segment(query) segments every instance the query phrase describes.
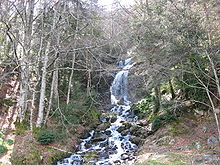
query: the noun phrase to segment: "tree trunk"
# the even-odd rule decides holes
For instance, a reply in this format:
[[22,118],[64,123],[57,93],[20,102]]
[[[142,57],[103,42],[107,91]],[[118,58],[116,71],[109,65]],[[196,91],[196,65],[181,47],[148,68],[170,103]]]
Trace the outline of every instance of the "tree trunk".
[[171,79],[170,81],[169,79],[170,93],[171,91],[172,100],[175,99],[176,96],[175,95],[174,89],[172,83]]
[[152,113],[157,114],[159,112],[161,105],[161,96],[160,89],[160,85],[159,85],[154,88],[155,94],[155,103],[154,112]]
[[69,79],[68,90],[67,96],[67,100],[66,104],[69,104],[71,92],[72,86],[73,75],[74,71],[75,59],[75,53],[74,51],[72,62],[72,67],[71,74]]
[[56,93],[57,88],[57,84],[58,76],[57,78],[58,73],[57,75],[58,70],[57,66],[57,62],[56,60],[54,65],[56,69],[53,73],[53,75],[51,87],[50,96],[49,100],[48,107],[46,115],[44,122],[44,125],[46,125],[51,109],[51,108],[53,101],[54,97],[54,93]]
[[42,78],[41,83],[40,98],[39,108],[37,121],[36,123],[36,127],[40,127],[43,121],[43,117],[45,104],[45,100],[46,86],[46,80],[47,70],[48,56],[50,48],[50,42],[48,42],[47,45],[46,51],[45,53],[44,62],[42,70]]
[[[33,18],[34,6],[35,0],[30,0],[28,1],[27,18],[26,23],[24,26],[24,33],[23,46],[21,49],[21,53],[19,62],[20,66],[21,81],[20,90],[20,98],[19,103],[20,107],[20,111],[19,115],[20,121],[23,121],[25,117],[25,114],[27,110],[28,106],[29,88],[30,69],[30,62],[29,60],[31,56],[31,46],[32,36],[33,22]],[[21,6],[25,5],[22,2]]]

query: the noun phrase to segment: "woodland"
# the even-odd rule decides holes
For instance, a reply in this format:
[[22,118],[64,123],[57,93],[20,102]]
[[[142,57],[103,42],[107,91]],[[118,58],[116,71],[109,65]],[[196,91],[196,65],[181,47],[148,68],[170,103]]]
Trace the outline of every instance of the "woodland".
[[[137,144],[139,149],[136,153],[136,165],[182,165],[210,163],[211,164],[220,163],[220,71],[220,0],[135,0],[134,4],[128,7],[115,0],[111,10],[106,10],[95,0],[0,0],[0,129],[0,165],[41,165],[54,164],[59,160],[74,152],[88,130],[98,129],[103,126],[101,119],[107,115],[113,116],[107,112],[112,107],[110,99],[110,89],[115,75],[119,70],[118,65],[121,61],[131,58],[133,63],[128,79],[129,96],[132,103],[131,108],[133,112],[139,119],[131,124],[125,123],[122,129],[130,129],[134,135],[133,142]],[[189,157],[182,159],[174,155],[176,161],[166,162],[159,162],[162,160],[146,160],[140,155],[146,155],[148,151],[149,139],[162,139],[162,135],[167,142],[156,141],[163,143],[156,147],[157,151],[161,147],[176,148],[173,150],[193,150],[193,161],[189,163]],[[183,138],[190,140],[190,146],[186,149],[175,145]],[[208,160],[198,159],[194,160],[194,155],[200,154],[200,157],[209,154]],[[84,165],[88,165],[93,156],[89,155],[84,161]],[[200,140],[194,139],[200,130]],[[169,136],[161,133],[168,129]],[[168,143],[175,138],[175,144]]]

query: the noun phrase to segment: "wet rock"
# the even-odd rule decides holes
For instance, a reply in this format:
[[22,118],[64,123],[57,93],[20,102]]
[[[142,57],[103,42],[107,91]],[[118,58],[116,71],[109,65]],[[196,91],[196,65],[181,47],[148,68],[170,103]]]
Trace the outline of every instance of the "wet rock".
[[126,127],[124,126],[122,126],[120,127],[116,130],[120,133],[125,130],[126,130]]
[[130,131],[129,130],[125,130],[120,133],[122,134],[120,135],[125,136],[129,135]]
[[129,159],[129,155],[125,153],[121,155],[121,159],[124,160]]
[[110,127],[110,123],[103,123],[99,125],[96,130],[105,130]]
[[138,126],[147,126],[148,125],[148,121],[146,120],[141,120],[136,123]]
[[109,157],[108,153],[106,152],[101,152],[99,156],[101,159],[108,159]]
[[94,142],[98,142],[105,141],[108,137],[108,136],[102,133],[98,132],[97,132],[91,140],[91,142],[96,143]]
[[89,132],[90,131],[85,131],[84,133],[83,131],[83,135],[82,133],[79,138],[82,139],[86,139],[91,136]]
[[115,165],[120,165],[121,163],[121,161],[120,160],[117,160],[115,161],[114,162]]
[[105,134],[109,136],[110,134],[111,136],[111,131],[109,130],[103,132],[105,133]]
[[123,125],[125,128],[126,129],[130,129],[132,126],[132,124],[128,122],[124,122]]
[[87,143],[86,142],[85,147],[88,148],[92,147],[92,146],[91,142]]
[[130,130],[131,134],[137,136],[139,135],[139,131],[138,133],[139,129],[141,129],[141,127],[136,125],[136,126],[131,127]]
[[112,118],[111,116],[110,122],[113,123],[117,120],[117,117],[113,116]]
[[100,143],[100,147],[103,148],[108,146],[108,140],[105,141]]

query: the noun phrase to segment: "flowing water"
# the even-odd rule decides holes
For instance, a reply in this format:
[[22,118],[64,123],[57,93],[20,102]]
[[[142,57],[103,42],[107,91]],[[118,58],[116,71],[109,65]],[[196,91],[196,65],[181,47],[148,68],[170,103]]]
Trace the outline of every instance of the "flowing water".
[[[81,142],[78,152],[77,152],[69,157],[57,162],[57,165],[118,165],[133,165],[135,160],[134,153],[137,149],[137,146],[130,141],[130,133],[128,132],[122,135],[118,130],[122,126],[124,122],[132,122],[138,119],[134,116],[130,108],[131,101],[130,103],[128,96],[128,83],[127,76],[128,78],[129,69],[132,67],[131,58],[123,61],[120,61],[119,66],[122,69],[116,75],[110,89],[111,93],[111,102],[114,106],[110,111],[115,117],[110,119],[108,118],[102,119],[102,123],[111,123],[107,129],[95,130],[89,132],[88,137]],[[89,161],[85,163],[85,158],[89,156],[94,158]]]

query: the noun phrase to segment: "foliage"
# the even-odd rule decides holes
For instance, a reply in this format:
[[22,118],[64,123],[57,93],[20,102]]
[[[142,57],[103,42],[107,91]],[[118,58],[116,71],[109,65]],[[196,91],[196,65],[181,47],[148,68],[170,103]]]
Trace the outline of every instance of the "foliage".
[[41,133],[37,140],[41,143],[39,144],[43,144],[46,145],[50,144],[54,142],[58,139],[58,134],[56,132],[50,131],[45,131]]
[[2,154],[6,152],[8,151],[6,150],[8,150],[6,146],[2,144],[0,144],[0,154]]
[[25,131],[29,129],[29,125],[27,121],[21,121],[23,122],[16,121],[15,124],[16,130],[15,131],[16,135],[22,135]]
[[10,145],[14,144],[14,140],[10,139],[6,139],[5,143],[6,142],[9,146]]
[[8,106],[12,106],[13,104],[13,99],[9,98],[5,98],[3,101],[4,105]]
[[152,126],[152,130],[155,131],[159,129],[159,128],[165,124],[170,123],[176,120],[177,120],[176,116],[175,116],[171,113],[167,113],[159,115],[153,117],[151,120]]
[[154,101],[154,97],[152,95],[148,95],[148,96],[138,102],[132,106],[132,108],[135,113],[135,115],[136,115],[140,118],[142,118],[150,115],[151,111],[152,112],[155,105]]

